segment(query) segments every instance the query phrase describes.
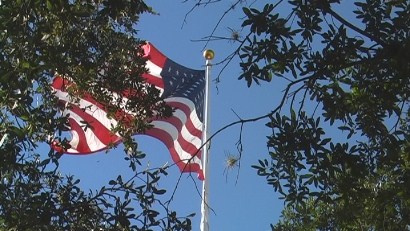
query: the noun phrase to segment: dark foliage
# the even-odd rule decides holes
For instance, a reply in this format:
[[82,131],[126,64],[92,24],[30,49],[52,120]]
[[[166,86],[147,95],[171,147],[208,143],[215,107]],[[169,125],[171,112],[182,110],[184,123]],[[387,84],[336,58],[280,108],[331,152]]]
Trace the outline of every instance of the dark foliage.
[[[288,100],[289,104],[284,104],[269,114],[270,122],[266,124],[272,131],[268,138],[269,156],[254,167],[259,175],[265,177],[269,185],[282,194],[287,207],[282,221],[272,227],[276,230],[405,230],[410,227],[410,161],[409,143],[410,93],[410,1],[357,1],[319,0],[313,1],[294,0],[280,1],[275,5],[269,3],[261,10],[244,7],[246,17],[242,25],[250,30],[249,35],[244,39],[239,51],[243,73],[239,78],[245,80],[249,86],[262,81],[274,81],[275,77],[282,77],[289,80],[282,103]],[[288,15],[277,13],[279,7],[291,9]],[[291,107],[289,114],[280,113],[287,105]],[[345,17],[347,11],[355,16]]]
[[[166,191],[158,187],[158,180],[166,173],[165,169],[155,169],[148,171],[137,171],[136,168],[144,154],[138,151],[136,145],[130,136],[136,131],[142,131],[148,127],[148,119],[155,115],[168,115],[169,110],[160,99],[155,88],[147,86],[140,77],[145,70],[144,65],[145,61],[137,51],[140,43],[133,28],[141,13],[151,13],[150,9],[143,1],[81,0],[18,0],[14,1],[0,1],[0,140],[0,229],[5,230],[191,230],[189,217],[178,217],[160,197]],[[60,133],[65,130],[66,118],[60,116],[50,84],[56,72],[72,79],[77,84],[72,93],[90,92],[101,102],[113,102],[112,91],[121,94],[123,89],[132,88],[144,94],[133,94],[126,106],[118,102],[109,107],[111,117],[118,109],[126,108],[139,116],[128,122],[134,126],[125,126],[121,123],[114,129],[125,136],[130,171],[135,175],[130,179],[124,179],[120,176],[97,191],[86,193],[79,186],[79,180],[72,176],[60,176],[58,163],[60,155],[53,150],[45,153],[39,153],[39,145],[45,146],[53,141],[55,130],[60,132],[56,138],[65,145],[66,141]]]

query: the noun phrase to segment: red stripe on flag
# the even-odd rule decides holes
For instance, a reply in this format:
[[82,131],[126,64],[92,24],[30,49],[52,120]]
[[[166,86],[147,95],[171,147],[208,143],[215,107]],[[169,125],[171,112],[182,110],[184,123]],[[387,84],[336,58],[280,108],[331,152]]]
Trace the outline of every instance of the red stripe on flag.
[[79,138],[77,147],[72,147],[76,150],[81,150],[79,154],[85,154],[91,152],[91,151],[88,145],[85,134],[82,127],[72,118],[69,118],[69,123],[71,130],[72,130],[78,134],[78,138]]
[[82,125],[85,126],[88,124],[90,126],[86,129],[91,129],[95,135],[103,144],[107,145],[112,144],[118,141],[119,137],[117,136],[102,124],[99,122],[98,118],[94,117],[87,113],[82,109],[77,106],[74,105],[69,109],[83,119],[87,124]]
[[164,84],[161,78],[159,78],[155,76],[153,76],[148,73],[146,73],[142,74],[142,77],[145,78],[146,82],[155,86],[159,88],[164,89]]
[[[198,174],[198,178],[202,180],[204,176],[202,172],[201,167],[198,163],[191,163],[193,162],[184,163],[190,160],[190,158],[184,158],[182,157],[181,159],[181,155],[175,148],[174,141],[169,133],[164,130],[155,128],[152,128],[145,133],[162,141],[168,149],[170,151],[171,157],[176,164],[179,168],[181,172],[197,172]],[[197,157],[199,159],[198,154],[200,156],[201,151],[196,149],[197,153],[192,153],[193,155],[191,158]]]
[[[157,120],[157,121],[161,121],[169,123],[171,125],[173,125],[178,132],[178,139],[176,140],[186,152],[192,155],[197,155],[197,153],[196,153],[198,149],[195,145],[185,139],[182,134],[182,129],[183,125],[178,117],[171,117],[166,119],[161,120]],[[198,138],[198,137],[191,133],[192,132],[188,129],[189,134],[188,135],[194,136]],[[197,156],[200,158],[201,156],[202,155]],[[202,135],[202,131],[201,134],[199,135]]]
[[149,43],[146,44],[141,47],[144,49],[145,56],[148,57],[149,60],[158,66],[162,68],[164,65],[167,59],[167,57],[163,54],[156,48]]
[[189,107],[185,104],[178,102],[168,101],[167,104],[168,105],[174,108],[178,108],[180,110],[184,112],[184,113],[187,117],[187,121],[186,121],[185,125],[192,135],[193,135],[199,138],[200,139],[202,139],[202,131],[195,127],[191,119],[190,118],[191,111]]

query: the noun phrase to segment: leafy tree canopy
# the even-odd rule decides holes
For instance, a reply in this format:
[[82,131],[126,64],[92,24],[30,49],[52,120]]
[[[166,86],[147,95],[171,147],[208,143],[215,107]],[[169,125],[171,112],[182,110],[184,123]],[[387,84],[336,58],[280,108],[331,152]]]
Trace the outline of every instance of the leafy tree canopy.
[[[242,73],[238,78],[250,86],[283,78],[287,81],[281,103],[268,114],[254,119],[237,121],[230,125],[265,119],[269,120],[266,125],[272,132],[268,137],[267,144],[269,151],[268,156],[253,166],[259,175],[266,178],[266,182],[281,194],[286,206],[282,221],[272,226],[272,230],[405,230],[410,228],[410,103],[410,2],[405,0],[384,1],[380,0],[356,1],[324,0],[281,0],[268,3],[262,8],[258,8],[244,1],[236,1],[227,12],[242,4],[244,16],[241,30],[234,31],[228,39],[239,44],[236,50],[222,62],[226,65],[239,56]],[[213,34],[204,40],[218,40],[220,36]],[[211,3],[209,1],[197,1],[198,5]]]
[[[189,218],[179,216],[157,198],[166,191],[157,187],[157,181],[167,172],[163,169],[155,169],[151,171],[137,172],[136,166],[144,154],[136,150],[136,145],[130,135],[137,131],[142,131],[148,127],[147,118],[151,118],[153,114],[167,116],[170,111],[159,98],[156,88],[146,86],[140,76],[145,70],[145,61],[138,50],[141,41],[136,39],[137,33],[133,28],[142,13],[152,13],[151,9],[142,1],[100,0],[18,0],[14,1],[0,1],[0,179],[0,230],[150,230],[154,228],[166,230],[189,230],[191,226]],[[114,112],[125,108],[139,115],[131,121],[123,121],[134,126],[125,126],[122,122],[115,129],[125,137],[130,168],[136,174],[130,179],[124,179],[120,176],[110,181],[108,185],[93,193],[85,193],[78,185],[79,181],[71,176],[60,176],[58,169],[59,154],[50,148],[49,153],[38,153],[37,146],[51,143],[55,139],[63,146],[68,145],[61,132],[66,130],[66,118],[59,115],[56,100],[50,87],[50,83],[56,73],[76,83],[72,91],[72,98],[89,91],[102,103],[106,102],[110,116],[115,116]],[[119,94],[131,87],[142,94],[129,95],[130,99],[125,106],[120,100],[113,102],[112,92]],[[54,137],[55,131],[60,132]]]
[[[239,77],[249,86],[282,78],[288,81],[280,104],[269,113],[254,119],[238,121],[232,124],[268,119],[266,125],[272,132],[267,139],[268,155],[253,166],[259,175],[266,178],[268,184],[282,194],[286,207],[281,221],[271,227],[276,230],[407,230],[410,223],[410,192],[409,188],[410,168],[410,109],[409,104],[410,82],[410,3],[405,0],[344,1],[336,0],[294,0],[269,2],[260,9],[245,1],[237,0],[232,8],[242,5],[244,16],[241,35],[234,30],[230,39],[239,43],[238,49],[223,61],[227,63],[239,56],[242,73]],[[119,176],[96,193],[86,194],[78,186],[78,179],[58,176],[58,155],[51,149],[47,159],[40,159],[35,147],[43,142],[50,142],[55,130],[65,131],[65,118],[59,117],[49,84],[56,71],[74,80],[78,88],[75,92],[91,91],[102,102],[112,101],[111,92],[119,92],[130,85],[146,94],[138,94],[128,103],[142,116],[132,121],[133,129],[142,130],[149,126],[144,119],[154,114],[168,113],[154,88],[145,88],[141,76],[144,61],[136,50],[140,42],[133,27],[141,13],[152,11],[141,1],[100,0],[96,1],[41,0],[33,1],[2,1],[0,8],[0,112],[1,166],[0,227],[6,229],[27,230],[104,229],[110,230],[127,229],[148,230],[158,227],[165,230],[191,230],[189,219],[179,217],[157,198],[165,191],[156,186],[160,176],[166,174],[164,169],[142,172],[135,171],[135,166],[145,154],[138,152],[130,136],[134,132],[121,125],[115,128],[126,137],[128,147],[133,148],[128,159],[136,175],[128,181]],[[111,106],[112,113],[124,106],[119,102]],[[219,2],[196,0],[196,6]],[[341,10],[349,8],[354,16],[345,16]],[[59,140],[63,146],[65,141],[62,135]],[[131,213],[137,206],[140,212]]]

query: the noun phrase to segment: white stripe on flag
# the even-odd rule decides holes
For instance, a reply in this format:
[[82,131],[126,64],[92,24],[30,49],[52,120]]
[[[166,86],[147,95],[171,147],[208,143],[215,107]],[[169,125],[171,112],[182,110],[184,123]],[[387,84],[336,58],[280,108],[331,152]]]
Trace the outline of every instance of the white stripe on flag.
[[191,158],[193,159],[189,162],[192,163],[196,163],[201,164],[201,160],[196,156],[193,157],[192,155],[188,153],[180,146],[179,142],[177,142],[178,134],[178,130],[171,124],[167,122],[163,121],[153,121],[152,123],[155,127],[160,129],[168,134],[172,137],[174,145],[175,150],[178,154],[179,158],[185,163],[189,163],[188,162]]
[[146,67],[149,71],[149,74],[160,79],[162,79],[161,75],[159,74],[162,72],[162,68],[153,63],[152,61],[148,60],[146,62]]
[[187,118],[185,114],[182,110],[176,110],[175,112],[174,110],[173,116],[180,120],[183,125],[181,129],[181,134],[184,139],[188,142],[192,144],[198,149],[200,148],[202,144],[202,140],[191,133],[186,126]]
[[[106,145],[100,141],[91,128],[89,128],[81,131],[84,133],[86,139],[85,141],[91,151],[95,150],[99,150],[104,148],[108,145]],[[74,153],[79,153],[76,149],[80,141],[79,137],[76,131],[75,130],[71,130],[72,134],[72,139],[69,144],[73,147],[67,151],[69,152]],[[82,125],[84,124],[79,121],[82,121],[83,119],[75,113],[71,111],[67,111],[65,112],[70,113],[70,118],[74,120],[77,124]]]
[[[109,119],[106,112],[92,103],[88,101],[83,99],[79,99],[79,105],[78,105],[81,109],[85,109],[85,112],[90,115],[96,119],[105,127],[110,130],[112,130],[112,128],[116,127],[118,123],[115,119]],[[56,90],[56,96],[61,100],[67,102],[71,102],[70,97],[67,92],[64,92],[60,90]],[[69,114],[74,113],[70,110],[68,109],[64,110],[64,114],[71,113]],[[117,136],[120,136],[119,133],[116,133]]]
[[195,127],[199,130],[202,130],[202,123],[199,119],[196,113],[196,111],[194,103],[190,100],[186,98],[180,97],[172,97],[164,99],[164,101],[170,103],[175,102],[184,104],[189,107],[190,111],[191,111],[190,118],[190,119]]

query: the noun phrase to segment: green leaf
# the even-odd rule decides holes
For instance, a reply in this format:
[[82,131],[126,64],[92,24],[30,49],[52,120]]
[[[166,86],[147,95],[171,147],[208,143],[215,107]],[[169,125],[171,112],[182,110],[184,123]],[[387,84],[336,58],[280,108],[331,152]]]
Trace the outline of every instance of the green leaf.
[[30,64],[30,63],[26,61],[22,61],[21,63],[21,67],[24,69],[29,69],[31,65]]
[[292,109],[290,109],[292,123],[296,123],[296,114],[294,110]]
[[158,195],[162,195],[166,193],[166,190],[165,189],[161,189],[159,190],[155,188],[153,188],[153,192]]
[[53,9],[53,4],[51,0],[47,0],[46,2],[46,6],[49,11],[52,11]]

